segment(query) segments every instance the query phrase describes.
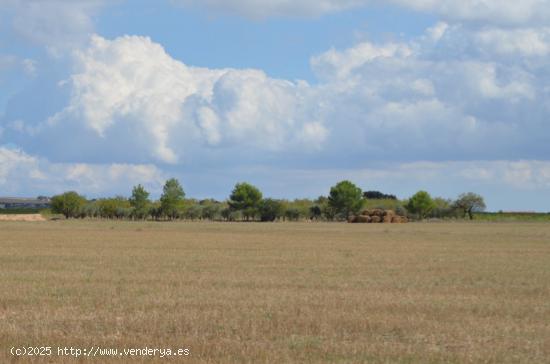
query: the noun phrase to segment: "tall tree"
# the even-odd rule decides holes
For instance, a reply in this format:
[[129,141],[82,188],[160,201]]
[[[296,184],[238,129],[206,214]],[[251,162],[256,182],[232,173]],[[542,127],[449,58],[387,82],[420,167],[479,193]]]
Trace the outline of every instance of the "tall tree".
[[228,202],[231,209],[235,211],[241,211],[247,220],[256,215],[262,198],[262,194],[260,190],[256,187],[248,183],[244,182],[245,183],[237,183],[231,194]]
[[139,185],[133,187],[132,194],[129,201],[133,209],[133,216],[137,218],[142,219],[148,215],[150,203],[149,196],[150,195],[141,184],[137,184]]
[[57,213],[63,214],[67,219],[77,217],[86,202],[85,198],[74,191],[70,191],[62,194],[54,196],[51,200],[51,204],[52,212]]
[[467,214],[470,220],[474,220],[474,212],[480,212],[485,211],[486,207],[484,200],[482,196],[471,192],[467,193],[462,193],[454,203],[455,208],[460,209],[464,214],[464,218]]
[[361,189],[351,182],[349,181],[342,181],[331,188],[328,200],[329,205],[336,213],[345,218],[348,219],[351,215],[359,213],[363,205],[362,193]]
[[176,218],[183,206],[185,194],[182,187],[177,179],[174,178],[167,180],[163,188],[163,193],[160,199],[161,205],[161,210],[164,215],[170,219]]

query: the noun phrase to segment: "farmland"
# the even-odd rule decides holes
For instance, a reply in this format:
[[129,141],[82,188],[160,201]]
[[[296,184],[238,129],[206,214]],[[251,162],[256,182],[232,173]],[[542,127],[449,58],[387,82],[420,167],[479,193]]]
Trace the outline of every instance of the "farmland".
[[[132,358],[131,362],[263,363],[548,363],[550,350],[550,223],[433,223],[356,225],[339,223],[163,223],[78,220],[39,222],[0,222],[0,362],[23,362],[10,355],[9,349],[14,346],[137,348],[189,348],[191,355],[182,359]],[[93,362],[125,362],[131,359],[101,357]]]

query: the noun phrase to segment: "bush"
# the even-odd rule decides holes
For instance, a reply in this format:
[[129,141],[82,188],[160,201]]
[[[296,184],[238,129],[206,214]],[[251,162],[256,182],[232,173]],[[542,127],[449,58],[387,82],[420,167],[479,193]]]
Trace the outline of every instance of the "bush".
[[284,206],[280,201],[272,199],[265,199],[261,201],[259,208],[259,213],[261,221],[266,222],[270,222],[274,221],[278,219],[283,215],[284,211]]
[[412,213],[417,215],[421,219],[426,218],[433,209],[435,205],[429,193],[425,191],[419,191],[409,199],[406,207],[408,211]]
[[298,221],[300,218],[300,210],[294,207],[289,207],[285,212],[285,217],[290,221]]
[[54,196],[51,200],[52,212],[62,214],[67,218],[73,218],[77,217],[80,213],[81,208],[85,205],[86,201],[84,197],[73,191],[69,191],[62,194]]

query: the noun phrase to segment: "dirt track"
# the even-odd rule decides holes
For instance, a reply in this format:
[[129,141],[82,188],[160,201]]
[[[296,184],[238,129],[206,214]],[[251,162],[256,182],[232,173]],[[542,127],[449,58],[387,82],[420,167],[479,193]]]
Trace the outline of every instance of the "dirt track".
[[1,215],[0,213],[0,221],[27,221],[32,222],[43,221],[47,221],[42,215],[38,214],[21,214],[5,215]]

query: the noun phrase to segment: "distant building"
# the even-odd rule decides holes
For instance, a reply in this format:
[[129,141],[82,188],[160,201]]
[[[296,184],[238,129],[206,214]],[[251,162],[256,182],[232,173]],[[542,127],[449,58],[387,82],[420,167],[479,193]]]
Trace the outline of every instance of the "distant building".
[[0,209],[26,209],[49,208],[51,204],[51,199],[42,196],[37,198],[22,198],[4,197],[0,197]]

